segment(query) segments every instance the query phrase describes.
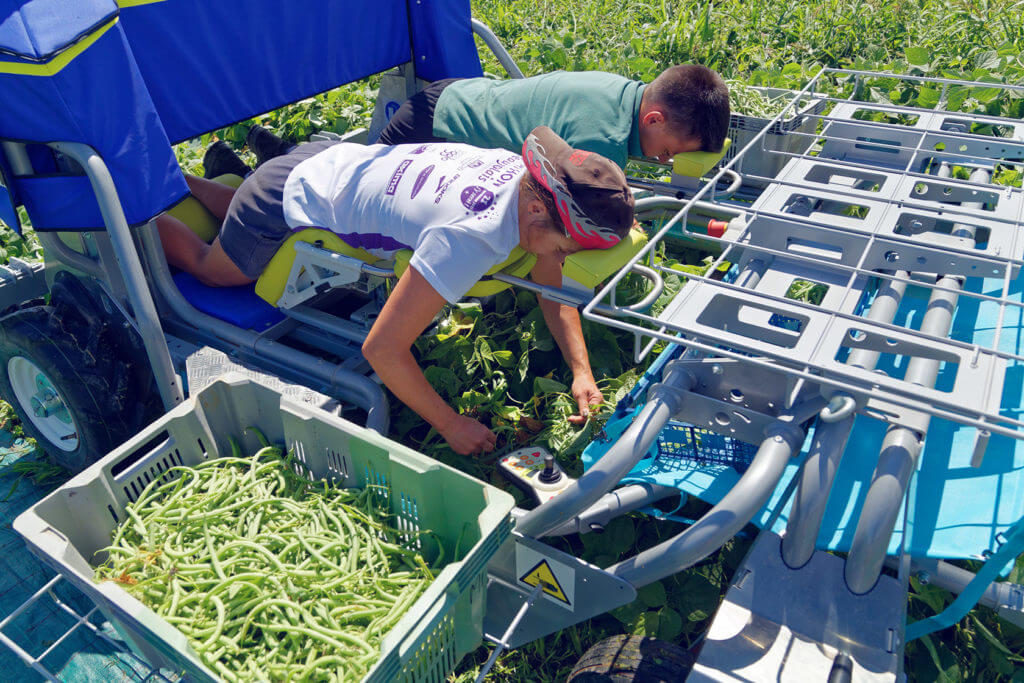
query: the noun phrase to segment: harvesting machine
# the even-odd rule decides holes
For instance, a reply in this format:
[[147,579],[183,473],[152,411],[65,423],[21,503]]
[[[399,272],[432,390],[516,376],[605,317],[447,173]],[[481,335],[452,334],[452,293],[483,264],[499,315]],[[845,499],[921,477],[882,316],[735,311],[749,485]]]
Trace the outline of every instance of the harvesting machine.
[[[567,286],[547,289],[528,282],[514,263],[490,275],[479,295],[511,284],[578,308],[586,318],[633,333],[637,361],[661,352],[584,454],[585,473],[574,482],[532,448],[505,463],[537,495],[535,508],[513,510],[514,530],[488,564],[481,632],[496,643],[494,655],[634,601],[640,588],[695,565],[751,523],[760,530],[710,628],[687,680],[897,680],[906,641],[953,623],[979,601],[1014,623],[1024,624],[1024,591],[998,578],[1024,547],[1020,402],[1022,189],[994,182],[1024,161],[1024,126],[1014,120],[957,111],[970,94],[1020,97],[1021,87],[825,69],[772,120],[734,116],[724,160],[680,154],[664,181],[634,179],[639,219],[669,218],[648,237],[630,241],[609,260],[584,255],[567,263]],[[470,18],[468,2],[250,3],[247,9],[196,0],[41,2],[11,2],[0,32],[0,78],[7,105],[0,114],[0,218],[14,227],[23,206],[45,249],[43,265],[14,261],[0,272],[0,388],[42,447],[58,462],[79,470],[127,441],[140,460],[169,447],[165,436],[139,440],[146,424],[167,410],[180,417],[204,388],[226,371],[240,372],[335,420],[340,411],[385,434],[388,407],[359,350],[396,266],[360,262],[323,234],[289,242],[286,263],[254,288],[210,289],[168,268],[152,219],[171,207],[210,239],[217,226],[186,198],[187,190],[171,145],[363,77],[384,72],[372,124],[345,139],[372,142],[398,103],[434,79],[481,75],[475,33],[515,78],[522,75],[488,29]],[[555,535],[598,533],[615,517],[636,511],[673,520],[689,495],[706,500],[711,509],[675,537],[612,566],[595,567],[544,542]],[[725,277],[691,275],[667,305],[652,313],[668,271],[653,255],[673,238],[713,248]],[[960,595],[947,611],[921,622],[906,624],[907,582],[913,574]],[[16,525],[46,564],[60,571],[75,551],[68,528],[30,527],[23,516]],[[177,663],[155,631],[136,619],[132,639],[155,666]],[[41,659],[3,633],[21,609],[5,604],[0,639],[39,674],[56,680]],[[890,89],[916,93],[918,107],[871,100],[872,87],[881,78]],[[631,273],[651,282],[641,302],[620,303],[616,286]],[[448,668],[400,674],[407,680],[441,679],[459,659],[448,652]],[[574,676],[594,675],[605,664],[602,649],[583,660]],[[794,282],[822,293],[816,302],[791,298]],[[947,560],[985,559],[976,575]],[[77,479],[52,496],[75,496]]]

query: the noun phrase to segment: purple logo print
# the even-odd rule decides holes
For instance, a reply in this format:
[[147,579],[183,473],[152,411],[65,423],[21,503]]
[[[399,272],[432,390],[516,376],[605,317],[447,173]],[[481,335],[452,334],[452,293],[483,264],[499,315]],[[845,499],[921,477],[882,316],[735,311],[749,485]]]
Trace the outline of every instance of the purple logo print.
[[468,209],[475,212],[483,211],[492,205],[494,198],[494,193],[481,186],[469,186],[461,191],[460,198],[464,206]]
[[397,189],[398,185],[406,170],[413,161],[406,159],[401,162],[392,175],[388,182],[385,192],[386,195],[394,195]]
[[410,154],[420,154],[427,150],[428,149],[428,145],[421,145],[410,151]]
[[416,196],[424,186],[428,178],[436,166],[432,164],[425,168],[418,174],[411,191],[410,198],[415,198]]

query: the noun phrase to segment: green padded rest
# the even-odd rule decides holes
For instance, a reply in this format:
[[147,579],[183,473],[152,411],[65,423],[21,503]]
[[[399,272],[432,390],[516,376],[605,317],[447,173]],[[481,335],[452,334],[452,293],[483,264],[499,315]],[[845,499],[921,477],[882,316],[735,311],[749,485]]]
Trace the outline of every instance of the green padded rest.
[[726,137],[722,149],[718,152],[691,152],[676,154],[673,158],[673,173],[682,176],[700,178],[711,170],[725,155],[731,145],[731,139]]
[[567,257],[563,266],[563,276],[568,277],[589,289],[594,289],[603,281],[616,272],[647,243],[647,236],[642,230],[632,229],[625,238],[612,248],[603,250],[597,249],[580,251]]
[[[180,220],[197,234],[200,238],[209,244],[219,233],[221,224],[211,212],[192,196],[188,196],[166,213]],[[225,174],[211,179],[216,182],[233,187],[237,189],[243,181],[242,177],[232,174]]]

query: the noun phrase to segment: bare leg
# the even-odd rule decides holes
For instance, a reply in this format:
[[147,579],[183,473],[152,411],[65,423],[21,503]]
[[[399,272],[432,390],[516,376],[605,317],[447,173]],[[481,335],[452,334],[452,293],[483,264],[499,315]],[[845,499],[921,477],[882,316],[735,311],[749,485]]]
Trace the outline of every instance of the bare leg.
[[192,195],[220,221],[224,220],[228,208],[236,190],[232,187],[196,176],[186,175],[186,181]]
[[218,238],[209,246],[199,238],[187,225],[175,218],[165,214],[157,218],[156,223],[167,259],[170,264],[189,273],[208,286],[232,286],[248,284],[254,281],[244,274],[226,254],[221,246]]

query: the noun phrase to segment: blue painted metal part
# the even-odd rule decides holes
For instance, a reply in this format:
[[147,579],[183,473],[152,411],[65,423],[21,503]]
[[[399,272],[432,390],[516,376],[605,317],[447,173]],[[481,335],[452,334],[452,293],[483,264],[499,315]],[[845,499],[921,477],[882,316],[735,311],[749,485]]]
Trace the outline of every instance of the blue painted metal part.
[[907,625],[905,636],[907,642],[948,627],[958,622],[976,605],[990,584],[1012,564],[1017,556],[1024,551],[1024,518],[1021,518],[1004,537],[1004,541],[996,552],[990,556],[982,568],[952,603],[939,614]]

